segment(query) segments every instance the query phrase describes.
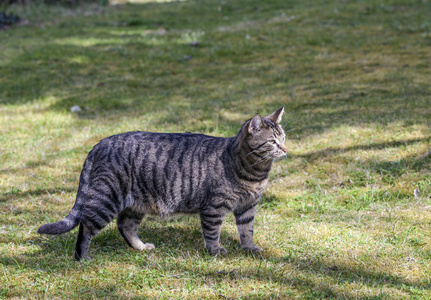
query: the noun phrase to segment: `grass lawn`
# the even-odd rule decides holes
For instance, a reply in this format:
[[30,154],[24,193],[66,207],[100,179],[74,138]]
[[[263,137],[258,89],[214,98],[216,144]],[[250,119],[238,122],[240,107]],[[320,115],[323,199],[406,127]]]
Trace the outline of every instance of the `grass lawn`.
[[[23,24],[0,30],[0,298],[93,299],[99,298],[116,299],[431,299],[431,2],[415,0],[313,1],[289,0],[185,0],[111,6],[86,5],[70,8],[43,5],[13,6],[7,10],[24,18]],[[256,113],[267,114],[282,106],[287,110],[284,117],[289,157],[274,163],[270,184],[263,198],[255,220],[255,243],[265,249],[260,255],[241,252],[233,215],[228,217],[222,228],[221,243],[229,252],[227,256],[210,257],[204,249],[199,218],[192,216],[169,220],[145,219],[139,233],[143,241],[154,243],[157,248],[151,252],[139,252],[128,247],[113,223],[94,239],[90,249],[91,261],[74,262],[73,253],[77,230],[55,237],[37,235],[37,228],[44,223],[59,221],[69,212],[74,202],[81,168],[88,151],[103,137],[127,131],[198,132],[218,136],[234,136],[243,122]],[[82,111],[70,112],[77,104]]]

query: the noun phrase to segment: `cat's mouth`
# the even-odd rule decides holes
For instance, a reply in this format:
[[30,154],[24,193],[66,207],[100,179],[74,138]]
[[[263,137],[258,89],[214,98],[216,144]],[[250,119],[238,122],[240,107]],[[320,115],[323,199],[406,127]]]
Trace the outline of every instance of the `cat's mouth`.
[[277,153],[275,153],[274,157],[277,158],[287,157],[287,152],[283,151],[277,151]]

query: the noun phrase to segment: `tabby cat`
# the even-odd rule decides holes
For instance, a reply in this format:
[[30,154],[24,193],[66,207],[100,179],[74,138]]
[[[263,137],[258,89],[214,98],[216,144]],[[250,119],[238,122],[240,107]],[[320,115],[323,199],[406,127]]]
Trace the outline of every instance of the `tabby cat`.
[[103,139],[90,151],[84,163],[80,178],[76,201],[71,211],[62,221],[41,226],[37,233],[54,235],[70,231],[79,224],[79,231],[76,244],[75,260],[88,259],[89,246],[93,237],[116,217],[119,231],[129,245],[138,250],[149,250],[154,248],[154,244],[142,242],[137,235],[138,227],[145,214],[163,217],[178,213],[199,213],[205,245],[210,254],[228,253],[219,243],[221,226],[225,216],[229,211],[234,213],[239,234],[241,247],[246,250],[258,252],[263,250],[253,244],[253,224],[256,207],[268,183],[268,176],[273,160],[286,155],[285,134],[279,123],[284,111],[283,107],[265,117],[257,115],[245,122],[237,136],[229,138],[214,137],[201,134],[175,133],[127,132]]

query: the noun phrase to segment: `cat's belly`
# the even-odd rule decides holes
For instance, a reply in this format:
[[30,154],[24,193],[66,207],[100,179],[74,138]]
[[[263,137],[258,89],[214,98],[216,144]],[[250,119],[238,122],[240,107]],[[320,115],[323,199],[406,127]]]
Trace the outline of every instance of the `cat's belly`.
[[146,215],[155,216],[163,218],[168,218],[179,215],[194,214],[199,213],[199,207],[195,201],[184,201],[180,200],[178,201],[170,200],[172,201],[167,200],[163,201],[163,200],[158,199],[156,200],[151,200],[143,201],[140,203],[135,203],[133,209],[142,213]]

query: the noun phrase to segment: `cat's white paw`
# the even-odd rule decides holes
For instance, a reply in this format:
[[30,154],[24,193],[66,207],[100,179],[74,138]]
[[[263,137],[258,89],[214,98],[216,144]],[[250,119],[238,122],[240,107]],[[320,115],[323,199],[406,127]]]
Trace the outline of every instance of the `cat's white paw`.
[[228,252],[224,247],[220,247],[218,250],[218,253],[222,255],[226,255]]
[[138,242],[140,243],[136,243],[134,246],[133,244],[133,248],[135,248],[135,249],[143,251],[144,250],[151,250],[155,249],[155,248],[154,244],[148,243],[144,243],[140,241]]
[[242,249],[255,253],[259,253],[263,251],[263,249],[257,246],[253,245],[248,245],[250,246],[242,246]]
[[155,248],[154,244],[150,243],[147,243],[142,245],[144,246],[142,250],[151,250],[155,249]]
[[223,247],[222,247],[218,246],[220,247],[207,248],[208,252],[212,255],[216,255],[218,254],[225,255],[229,252]]

